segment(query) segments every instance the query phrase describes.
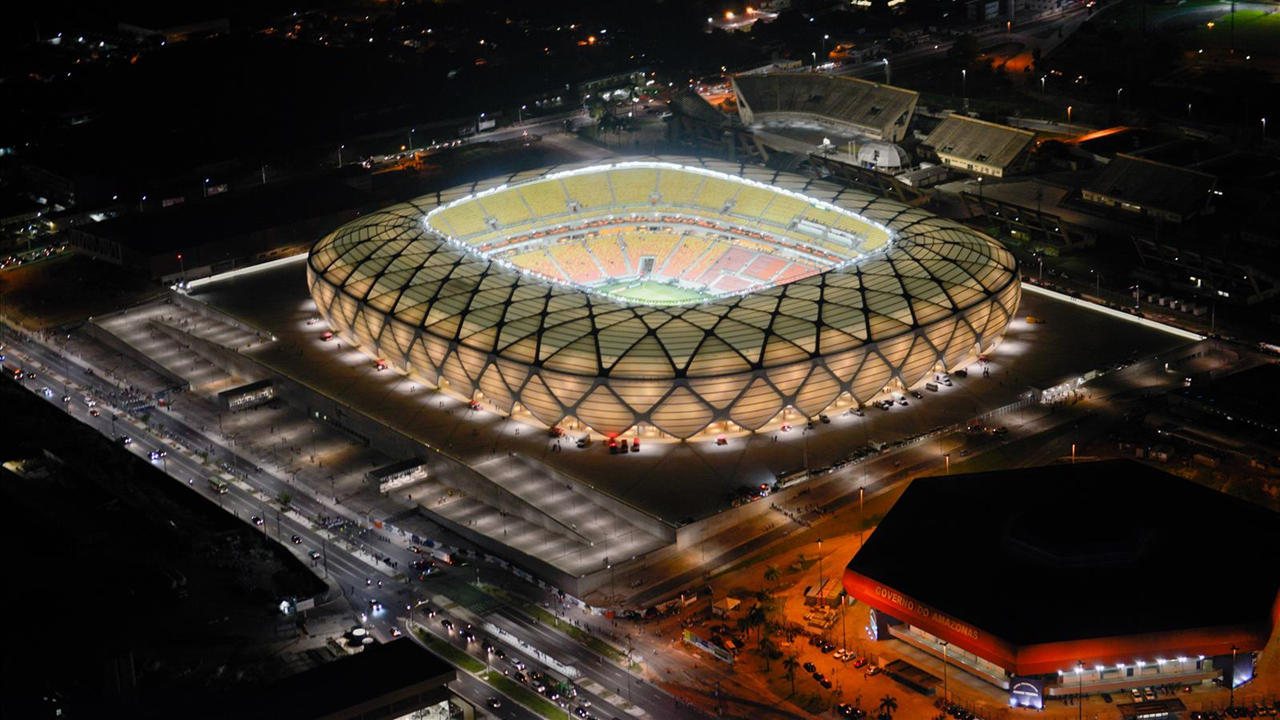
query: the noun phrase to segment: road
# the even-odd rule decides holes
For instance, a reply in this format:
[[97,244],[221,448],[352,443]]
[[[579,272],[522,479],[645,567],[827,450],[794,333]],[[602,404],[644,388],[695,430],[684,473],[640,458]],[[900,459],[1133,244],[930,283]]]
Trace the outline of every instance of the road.
[[[50,401],[110,438],[131,437],[127,450],[146,458],[153,451],[168,450],[168,455],[155,463],[173,477],[242,520],[262,518],[261,532],[291,549],[306,563],[311,549],[321,553],[321,560],[311,563],[318,574],[333,582],[357,612],[369,610],[371,600],[382,601],[385,611],[368,617],[366,625],[375,638],[387,642],[404,624],[409,603],[436,594],[474,604],[477,591],[471,581],[482,574],[490,576],[494,583],[517,584],[515,577],[485,567],[447,568],[420,587],[395,581],[395,571],[372,553],[408,568],[416,556],[406,542],[394,537],[375,545],[379,534],[343,538],[367,552],[355,550],[290,513],[281,513],[271,500],[286,491],[291,495],[290,508],[303,518],[344,516],[344,508],[332,506],[268,470],[238,456],[196,428],[189,427],[180,415],[154,409],[151,422],[164,421],[163,438],[111,403],[123,401],[124,390],[98,372],[92,373],[35,339],[21,340],[5,331],[9,367],[20,366],[36,375],[22,384],[37,393],[46,385],[53,392]],[[563,662],[579,669],[584,677],[631,698],[634,705],[653,718],[703,717],[693,708],[675,709],[675,699],[570,638],[539,623],[521,610],[495,600],[475,614]],[[210,464],[231,468],[238,481],[223,495],[213,491],[207,481],[213,471],[192,454],[175,450],[171,442],[208,453]],[[483,706],[497,691],[461,670],[456,688],[461,695]],[[505,701],[497,714],[502,717],[537,717],[513,701]],[[593,708],[614,710],[604,699],[580,689],[580,695],[591,700]],[[84,401],[87,395],[97,399],[101,415],[92,418]],[[477,647],[455,642],[457,646],[484,660]],[[467,622],[462,615],[451,615],[461,627]],[[532,667],[540,667],[533,658],[523,658]],[[302,540],[298,545],[290,540],[295,534]],[[604,717],[624,714],[620,709]],[[62,403],[64,391],[70,399]]]

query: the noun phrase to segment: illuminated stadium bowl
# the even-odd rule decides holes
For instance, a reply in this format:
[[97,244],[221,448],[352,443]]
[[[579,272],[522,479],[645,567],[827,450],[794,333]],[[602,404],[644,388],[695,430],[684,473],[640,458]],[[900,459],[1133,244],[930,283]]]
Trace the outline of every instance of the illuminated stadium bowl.
[[332,328],[371,356],[451,392],[553,425],[576,420],[605,435],[652,427],[678,439],[709,431],[756,430],[777,420],[787,407],[813,418],[837,401],[865,402],[889,388],[917,386],[936,371],[961,365],[997,342],[1018,305],[1020,289],[1015,259],[1003,246],[985,236],[923,211],[818,180],[757,167],[683,158],[542,169],[448,190],[360,218],[314,244],[308,262],[308,282],[317,306]]

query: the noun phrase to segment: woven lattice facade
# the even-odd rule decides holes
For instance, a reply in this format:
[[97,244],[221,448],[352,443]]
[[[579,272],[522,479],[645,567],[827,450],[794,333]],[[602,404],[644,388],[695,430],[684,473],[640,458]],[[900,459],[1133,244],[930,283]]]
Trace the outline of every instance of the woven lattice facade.
[[[308,261],[308,283],[318,308],[336,332],[391,366],[468,397],[479,397],[505,411],[523,410],[550,426],[572,417],[603,433],[620,433],[645,424],[682,439],[710,427],[760,429],[789,407],[814,417],[843,395],[863,403],[892,385],[915,386],[939,368],[956,367],[999,340],[1021,297],[1016,264],[1008,250],[989,238],[926,212],[820,181],[756,167],[681,158],[595,166],[559,167],[509,176],[425,196],[351,222],[315,244]],[[643,282],[698,295],[695,300],[651,303],[628,301],[600,289]]]

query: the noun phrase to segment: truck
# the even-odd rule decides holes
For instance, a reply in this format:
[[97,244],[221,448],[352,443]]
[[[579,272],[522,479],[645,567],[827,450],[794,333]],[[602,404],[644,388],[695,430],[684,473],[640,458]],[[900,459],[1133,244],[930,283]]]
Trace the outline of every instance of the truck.
[[441,562],[451,565],[455,563],[454,555],[450,552],[440,548],[435,548],[430,551],[431,557]]
[[219,476],[214,475],[208,478],[208,482],[211,489],[217,494],[226,494],[230,487],[230,482]]

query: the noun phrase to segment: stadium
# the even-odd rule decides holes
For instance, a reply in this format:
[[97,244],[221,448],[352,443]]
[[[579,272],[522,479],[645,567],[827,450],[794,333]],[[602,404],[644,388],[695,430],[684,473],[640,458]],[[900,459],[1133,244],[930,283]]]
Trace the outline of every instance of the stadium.
[[688,158],[655,158],[639,161],[544,168],[452,188],[368,215],[326,236],[313,246],[307,264],[308,286],[320,312],[336,333],[387,365],[451,393],[548,426],[579,424],[608,436],[649,428],[680,440],[705,432],[750,432],[784,420],[791,411],[814,418],[835,403],[865,403],[887,391],[910,388],[996,345],[1020,301],[1020,284],[1015,259],[998,242],[949,220],[827,182],[759,167]]

